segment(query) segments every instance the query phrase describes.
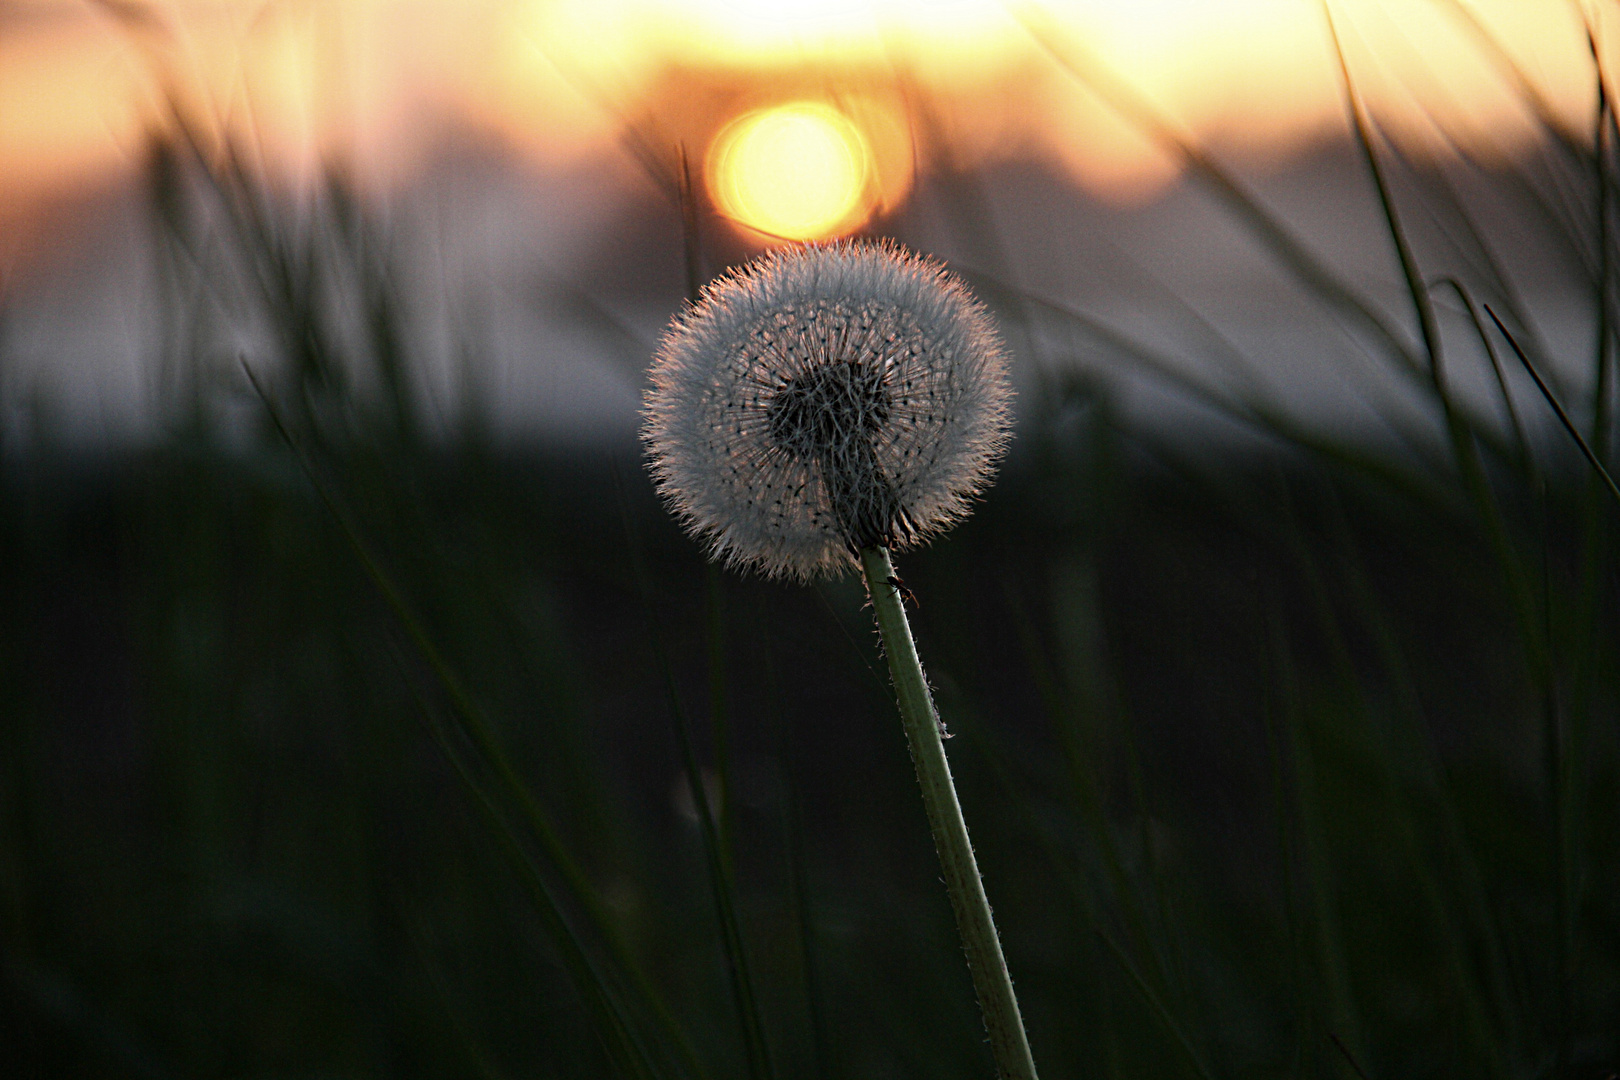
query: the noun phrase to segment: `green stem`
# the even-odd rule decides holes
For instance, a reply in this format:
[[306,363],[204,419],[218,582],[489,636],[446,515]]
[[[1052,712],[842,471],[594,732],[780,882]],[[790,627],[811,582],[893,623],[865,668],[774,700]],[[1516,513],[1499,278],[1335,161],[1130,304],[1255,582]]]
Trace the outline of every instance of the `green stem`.
[[1011,982],[949,770],[936,713],[911,634],[887,548],[869,546],[860,554],[927,814],[1000,1080],[1036,1080],[1036,1071]]

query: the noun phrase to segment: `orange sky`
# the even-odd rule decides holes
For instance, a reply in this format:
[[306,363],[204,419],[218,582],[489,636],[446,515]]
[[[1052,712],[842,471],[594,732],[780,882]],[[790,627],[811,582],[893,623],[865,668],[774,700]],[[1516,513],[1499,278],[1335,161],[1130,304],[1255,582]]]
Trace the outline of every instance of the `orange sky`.
[[[1118,199],[1144,199],[1171,175],[1173,167],[1134,129],[1069,77],[1034,42],[1016,4],[985,0],[192,0],[119,5],[123,18],[88,0],[14,0],[0,17],[0,229],[17,233],[33,207],[114,176],[137,161],[144,131],[162,120],[159,72],[214,124],[253,134],[272,172],[307,176],[324,156],[341,155],[376,184],[405,177],[446,126],[470,125],[497,134],[537,164],[579,167],[602,155],[623,155],[627,133],[651,145],[704,147],[740,113],[788,101],[817,101],[845,111],[872,150],[872,199],[902,199],[916,161],[944,151],[965,162],[1029,154],[1057,161],[1084,184]],[[1277,155],[1343,125],[1340,89],[1317,0],[1066,0],[1042,5],[1031,18],[1052,26],[1072,56],[1103,63],[1195,137],[1230,155]],[[1384,123],[1411,139],[1433,139],[1433,117],[1484,152],[1511,152],[1531,128],[1523,103],[1449,8],[1464,5],[1510,47],[1515,62],[1575,131],[1587,129],[1593,82],[1577,3],[1557,0],[1334,0],[1356,77]]]

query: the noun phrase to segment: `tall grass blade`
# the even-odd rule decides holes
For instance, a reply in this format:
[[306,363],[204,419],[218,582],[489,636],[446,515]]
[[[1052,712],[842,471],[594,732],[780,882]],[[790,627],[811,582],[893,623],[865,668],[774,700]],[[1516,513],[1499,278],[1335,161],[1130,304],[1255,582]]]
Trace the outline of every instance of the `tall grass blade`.
[[1548,701],[1553,679],[1549,645],[1536,617],[1537,609],[1524,568],[1516,554],[1480,458],[1474,431],[1453,401],[1442,359],[1442,343],[1432,304],[1373,141],[1371,123],[1356,92],[1333,15],[1331,0],[1320,0],[1342,79],[1353,132],[1370,171],[1410,299],[1417,315],[1428,363],[1431,391],[1440,408],[1460,476],[1495,553],[1517,619],[1530,670]]
[[1385,318],[1327,267],[1216,160],[1182,134],[1148,100],[1069,35],[1064,35],[1049,15],[1033,4],[1019,6],[1013,13],[1033,39],[1065,72],[1098,95],[1107,105],[1179,159],[1281,263],[1324,302],[1372,334],[1409,374],[1420,370],[1419,361]]
[[604,1049],[623,1075],[649,1079],[658,1075],[645,1049],[634,1036],[624,1012],[569,925],[556,898],[516,832],[482,783],[475,777],[442,724],[412,683],[412,693],[425,723],[466,788],[473,794],[481,815],[521,877],[570,978],[596,1023]]
[[[1571,750],[1579,731],[1566,731],[1555,694],[1549,688],[1546,736],[1548,784],[1553,804],[1558,885],[1559,1029],[1556,1069],[1562,1076],[1567,1069],[1574,1032],[1574,1002],[1575,966],[1580,960],[1574,934],[1579,917],[1577,898],[1581,886],[1576,877],[1575,863],[1579,856],[1574,834],[1579,803],[1577,777]],[[1594,450],[1589,445],[1519,343],[1488,304],[1483,307],[1566,430],[1619,505],[1620,489]],[[1596,569],[1588,566],[1588,581]],[[1580,718],[1578,711],[1573,719],[1577,724]]]
[[677,147],[678,163],[678,200],[682,223],[683,245],[683,267],[685,275],[686,298],[689,304],[696,304],[699,300],[703,283],[707,278],[702,265],[702,246],[697,200],[686,145],[682,143]]
[[803,797],[796,764],[800,755],[794,751],[794,732],[784,720],[770,631],[774,612],[756,608],[758,620],[753,630],[759,643],[767,716],[777,742],[777,759],[783,783],[783,828],[790,884],[791,907],[798,938],[798,949],[812,1048],[811,1075],[826,1080],[837,1080],[845,1074],[829,1021],[819,959],[820,947],[815,923],[805,845]]
[[1027,665],[1047,715],[1047,722],[1061,746],[1068,766],[1072,795],[1099,854],[1117,902],[1122,908],[1133,947],[1146,963],[1153,982],[1161,990],[1166,989],[1165,973],[1154,945],[1145,910],[1135,885],[1130,881],[1117,840],[1106,813],[1094,763],[1087,760],[1079,708],[1072,695],[1060,691],[1057,678],[1047,660],[1037,630],[1008,581],[1003,589]]
[[1328,1032],[1328,1038],[1352,1071],[1359,1080],[1370,1080],[1369,1076],[1356,1060],[1355,1056],[1336,1033]]
[[727,644],[725,618],[725,590],[723,576],[718,564],[711,562],[706,567],[705,610],[710,726],[717,788],[716,799],[719,807],[717,826],[720,841],[729,861],[732,856],[732,828],[733,806],[730,755],[729,706],[727,686]]
[[[463,732],[498,779],[506,795],[518,806],[546,855],[595,929],[630,975],[695,1076],[704,1076],[668,1011],[613,932],[603,904],[578,864],[569,856],[554,825],[516,773],[490,726],[404,599],[326,487],[253,369],[244,362],[243,369],[265,406],[275,426],[373,584],[444,691]],[[561,925],[568,935],[567,946],[583,953],[583,946],[565,918]],[[605,984],[588,988],[590,992],[614,1000]],[[624,1017],[615,1017],[614,1022],[630,1030]]]
[[1461,0],[1430,0],[1448,12],[1469,31],[1485,55],[1528,106],[1538,122],[1570,156],[1578,158],[1585,155],[1578,136],[1563,119],[1559,111],[1473,10]]
[[710,797],[692,744],[690,727],[675,684],[673,671],[653,609],[652,594],[622,486],[622,477],[616,472],[620,509],[632,573],[641,596],[645,626],[663,678],[666,698],[700,832],[708,880],[722,939],[722,951],[743,1040],[751,1080],[772,1080],[773,1073],[765,1030],[747,956],[746,944],[740,923],[730,862],[710,802]]
[[[1258,394],[1239,400],[1188,374],[1169,357],[1134,340],[1105,323],[1059,303],[1028,292],[1025,296],[1033,308],[1051,315],[1095,338],[1097,342],[1127,359],[1164,384],[1260,436],[1302,449],[1313,455],[1349,467],[1370,476],[1423,505],[1450,513],[1455,501],[1450,491],[1422,470],[1415,470],[1370,451],[1319,433],[1275,403]],[[998,285],[975,275],[964,274],[977,288],[996,296]],[[1407,446],[1425,462],[1431,458],[1420,444],[1408,441]],[[1061,378],[1057,390],[1061,393],[1066,389]]]
[[1314,982],[1325,990],[1325,1000],[1318,1005],[1328,1030],[1341,1032],[1353,1043],[1361,1045],[1363,1027],[1347,971],[1346,941],[1333,892],[1333,874],[1325,839],[1314,756],[1305,727],[1298,675],[1291,645],[1280,614],[1273,605],[1269,615],[1271,667],[1279,679],[1290,771],[1292,776],[1305,882],[1309,893],[1316,967]]
[[1473,329],[1491,365],[1494,381],[1509,421],[1516,466],[1521,476],[1528,482],[1537,482],[1534,458],[1518,409],[1508,385],[1506,373],[1497,351],[1486,330],[1477,305],[1468,289],[1454,277],[1442,277],[1434,285],[1448,288],[1456,294],[1462,302]]
[[1594,276],[1594,343],[1592,393],[1592,441],[1596,457],[1606,457],[1609,449],[1611,371],[1610,356],[1611,321],[1610,289],[1612,266],[1610,207],[1607,168],[1609,141],[1607,137],[1612,124],[1612,106],[1600,56],[1592,28],[1588,23],[1586,38],[1595,74],[1596,103],[1593,133],[1593,158],[1597,270]]
[[1566,411],[1516,339],[1489,305],[1485,303],[1484,309],[1505,339],[1518,359],[1558,418],[1561,424],[1618,503],[1620,503],[1620,488]]
[[817,955],[818,951],[804,848],[803,813],[799,789],[790,765],[787,770],[786,813],[786,833],[794,915],[798,931],[800,962],[803,974],[806,1006],[811,1029],[813,1052],[813,1075],[829,1080],[836,1080],[844,1074],[828,1021]]
[[1355,140],[1369,169],[1408,292],[1417,316],[1422,341],[1427,358],[1427,370],[1436,394],[1446,411],[1448,424],[1455,426],[1454,407],[1447,389],[1440,356],[1441,344],[1437,322],[1398,212],[1379,157],[1374,147],[1369,123],[1353,84],[1333,13],[1330,0],[1320,0],[1346,95],[1346,103]]
[[[1377,712],[1359,691],[1356,695],[1358,709],[1380,755],[1377,762],[1389,804],[1397,808],[1396,827],[1446,957],[1451,994],[1461,1005],[1467,1031],[1488,1069],[1499,1078],[1512,1075],[1502,1043],[1504,1031],[1511,1038],[1514,1018],[1506,990],[1499,933],[1481,884],[1479,869],[1457,815],[1444,771],[1428,738],[1428,720],[1391,625],[1375,599],[1346,517],[1335,499],[1333,521],[1343,552],[1335,564],[1335,579],[1345,583],[1353,606],[1373,642],[1380,662],[1395,691],[1401,724],[1378,725]],[[1463,893],[1461,905],[1446,891],[1446,875],[1433,866],[1417,829],[1421,808],[1401,776],[1403,762],[1407,771],[1419,773],[1427,796],[1437,809],[1445,845],[1458,863],[1455,892]],[[1474,935],[1479,941],[1485,979],[1475,978],[1461,914],[1471,917]],[[1328,631],[1348,677],[1349,662],[1344,633],[1334,623]],[[1407,736],[1398,743],[1391,743],[1394,732]],[[1324,609],[1321,618],[1332,618]]]
[[1143,974],[1131,953],[1109,930],[1101,913],[1097,910],[1086,886],[1070,864],[1051,828],[1034,809],[1028,796],[1029,784],[1014,775],[1003,751],[983,725],[976,723],[959,702],[955,712],[971,745],[988,764],[1005,798],[1016,806],[1087,925],[1126,977],[1131,986],[1170,1041],[1189,1074],[1203,1080],[1215,1080],[1215,1075],[1193,1042],[1185,1026],[1166,1004],[1164,997]]
[[[1311,991],[1313,982],[1305,925],[1296,896],[1297,881],[1300,875],[1298,849],[1302,842],[1298,834],[1300,826],[1290,808],[1290,791],[1284,759],[1283,740],[1277,714],[1279,697],[1297,698],[1297,689],[1272,687],[1268,692],[1262,709],[1272,787],[1272,798],[1285,929],[1289,948],[1291,989],[1297,1009],[1306,1015],[1293,1017],[1296,1031],[1292,1073],[1301,1075],[1322,1020],[1315,995]],[[1281,677],[1277,672],[1268,672],[1268,685],[1277,683]]]

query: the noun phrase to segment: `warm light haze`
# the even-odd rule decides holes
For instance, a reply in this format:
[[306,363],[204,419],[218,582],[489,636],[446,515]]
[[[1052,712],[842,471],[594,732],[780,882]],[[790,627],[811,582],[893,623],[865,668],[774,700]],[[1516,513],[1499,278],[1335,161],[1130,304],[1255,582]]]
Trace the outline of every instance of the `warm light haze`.
[[[273,173],[308,177],[325,161],[342,160],[368,182],[386,184],[408,176],[445,131],[471,126],[495,135],[542,168],[577,167],[603,155],[622,155],[628,137],[660,152],[681,145],[710,168],[706,186],[721,213],[763,232],[801,238],[846,231],[903,199],[916,171],[945,156],[957,165],[1026,156],[1056,163],[1089,189],[1126,202],[1150,198],[1177,170],[1174,162],[1036,43],[1030,24],[1052,28],[1068,58],[1123,81],[1185,133],[1225,155],[1269,160],[1343,130],[1344,104],[1319,5],[1311,0],[1072,0],[1035,7],[982,0],[327,0],[319,5],[205,0],[102,6],[74,0],[23,0],[0,14],[0,227],[20,236],[37,209],[126,172],[139,161],[145,133],[165,123],[164,87],[218,127],[251,136]],[[1545,0],[1336,0],[1350,64],[1385,130],[1421,146],[1453,138],[1484,154],[1511,154],[1534,127],[1508,81],[1515,67],[1572,131],[1584,131],[1593,93],[1577,6]],[[1470,18],[1512,50],[1505,58],[1482,46]],[[1614,21],[1610,7],[1591,6],[1599,29]]]

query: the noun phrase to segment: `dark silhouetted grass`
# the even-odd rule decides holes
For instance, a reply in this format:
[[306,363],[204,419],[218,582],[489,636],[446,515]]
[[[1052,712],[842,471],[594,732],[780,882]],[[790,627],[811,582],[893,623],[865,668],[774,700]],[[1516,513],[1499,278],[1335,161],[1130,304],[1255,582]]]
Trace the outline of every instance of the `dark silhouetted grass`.
[[[0,1058],[7,1076],[978,1077],[992,1071],[860,590],[853,580],[803,588],[716,575],[658,505],[633,445],[500,445],[482,425],[428,422],[395,244],[340,175],[307,191],[275,191],[255,176],[251,154],[181,108],[150,146],[148,186],[167,289],[163,434],[147,446],[88,449],[0,439]],[[1336,313],[1397,377],[1413,408],[1383,442],[1334,431],[1274,392],[1189,297],[1170,305],[1210,354],[1201,367],[1045,295],[995,229],[979,178],[955,164],[943,178],[978,288],[1002,313],[1032,375],[1014,455],[976,515],[905,568],[965,807],[1043,1077],[1477,1077],[1601,1080],[1620,1068],[1620,609],[1613,448],[1613,113],[1605,90],[1587,137],[1564,126],[1499,46],[1487,47],[1546,131],[1542,164],[1481,165],[1459,145],[1422,159],[1391,137],[1356,93],[1356,49],[1341,51],[1351,139],[1384,224],[1399,302],[1386,311],[1095,58],[1031,15],[1044,51],[1167,146],[1300,287],[1301,302]],[[1513,252],[1462,193],[1485,185],[1517,203],[1592,294],[1592,356],[1551,356]],[[1114,373],[1156,381],[1248,436],[1221,445],[1125,418]],[[700,208],[685,176],[664,182],[689,243],[669,251],[672,278],[700,275]],[[259,328],[248,355],[222,355],[207,328],[227,316]]]

